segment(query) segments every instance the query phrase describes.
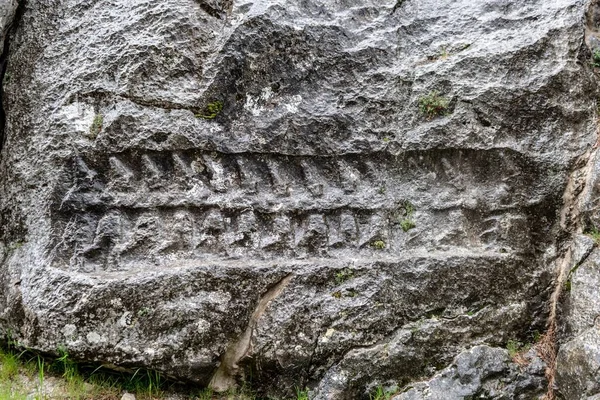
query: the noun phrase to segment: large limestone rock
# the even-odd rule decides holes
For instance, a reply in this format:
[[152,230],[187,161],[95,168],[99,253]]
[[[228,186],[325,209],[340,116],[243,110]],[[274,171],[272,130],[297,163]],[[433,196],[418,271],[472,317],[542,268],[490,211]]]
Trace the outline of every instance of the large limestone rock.
[[[61,345],[77,358],[129,367],[142,366],[223,390],[250,376],[257,389],[279,393],[297,386],[314,386],[318,395],[355,398],[377,383],[402,385],[432,375],[449,364],[462,349],[485,343],[498,346],[544,328],[552,284],[559,222],[570,177],[595,141],[595,80],[584,40],[584,1],[578,0],[541,1],[453,0],[222,1],[194,0],[28,0],[14,19],[3,86],[4,136],[0,166],[0,329],[26,346],[52,353]],[[419,100],[436,93],[449,101],[443,116],[428,116],[419,111]],[[344,377],[334,392],[328,393],[331,377]]]

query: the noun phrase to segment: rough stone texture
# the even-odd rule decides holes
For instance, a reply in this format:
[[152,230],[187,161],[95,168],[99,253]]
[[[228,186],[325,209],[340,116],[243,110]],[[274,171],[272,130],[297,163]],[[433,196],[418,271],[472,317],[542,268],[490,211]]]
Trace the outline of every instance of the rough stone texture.
[[576,266],[571,274],[567,313],[564,318],[570,334],[568,339],[560,348],[557,360],[557,383],[561,394],[567,399],[588,399],[588,396],[600,395],[600,271],[600,250],[596,249],[581,264]]
[[[597,248],[598,240],[594,243],[592,239],[579,235],[573,240],[574,257],[571,263],[566,288],[568,289],[563,302],[563,315],[561,319],[561,338],[556,365],[556,382],[559,393],[566,399],[596,399],[600,397],[600,252]],[[584,229],[590,232],[597,232],[600,227],[600,155],[595,148],[589,158],[586,176],[586,184],[580,199],[580,217]],[[600,2],[596,0],[590,2],[586,17],[586,43],[592,51],[600,51]]]
[[[378,382],[395,382],[398,386],[426,377],[447,366],[462,349],[485,343],[500,345],[545,327],[562,198],[576,160],[595,143],[595,83],[584,41],[584,1],[450,0],[224,1],[169,0],[27,0],[11,42],[3,97],[6,138],[0,164],[0,329],[26,346],[50,352],[63,345],[77,358],[125,366],[150,368],[222,389],[247,376],[259,390],[280,392],[308,384],[327,397],[330,380],[340,383],[335,398],[354,398]],[[449,99],[448,114],[430,119],[419,112],[418,99],[435,91]],[[212,119],[204,119],[218,100],[224,109]],[[405,232],[400,224],[409,219],[417,226]]]
[[557,360],[557,383],[561,393],[565,399],[588,399],[588,396],[600,395],[600,324],[585,331],[570,341],[560,347]]
[[522,366],[512,363],[506,350],[484,346],[478,346],[460,354],[449,367],[437,374],[427,382],[412,384],[401,394],[393,396],[393,400],[412,400],[435,399],[453,400],[474,399],[528,399],[539,398],[546,392],[544,375],[545,365],[532,349],[523,358],[528,364]]

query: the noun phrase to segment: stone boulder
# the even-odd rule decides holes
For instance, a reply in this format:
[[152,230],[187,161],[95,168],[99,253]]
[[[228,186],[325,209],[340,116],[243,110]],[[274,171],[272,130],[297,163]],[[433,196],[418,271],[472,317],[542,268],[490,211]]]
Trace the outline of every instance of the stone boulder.
[[596,140],[597,86],[586,45],[583,0],[479,0],[268,0],[24,0],[19,3],[3,1],[0,21],[5,27],[0,175],[0,331],[29,348],[51,353],[62,347],[77,359],[132,368],[145,367],[222,391],[250,379],[258,391],[281,395],[303,386],[318,388],[340,375],[337,399],[361,397],[375,382],[394,382],[398,387],[428,377],[449,366],[459,352],[484,343],[501,347],[510,339],[524,339],[545,328],[560,238],[566,233],[560,223],[572,176]]

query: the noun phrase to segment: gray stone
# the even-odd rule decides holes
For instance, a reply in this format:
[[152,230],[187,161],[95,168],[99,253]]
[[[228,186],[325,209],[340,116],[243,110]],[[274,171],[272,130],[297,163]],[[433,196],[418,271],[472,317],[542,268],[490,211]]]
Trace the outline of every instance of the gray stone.
[[582,264],[576,266],[572,271],[570,279],[569,304],[567,323],[574,336],[596,325],[600,315],[600,297],[599,293],[600,283],[600,250],[596,249]]
[[505,349],[494,348],[487,346],[478,346],[459,354],[451,365],[436,375],[430,381],[412,384],[405,388],[403,392],[393,397],[394,400],[410,400],[433,399],[455,400],[483,398],[488,399],[530,399],[539,398],[546,391],[546,382],[544,376],[545,365],[533,350],[524,356],[528,364],[525,368],[511,362],[508,353]]
[[599,327],[595,327],[589,329],[562,346],[559,351],[557,361],[557,383],[561,394],[567,399],[586,399],[591,396],[600,394],[600,332]]
[[[443,371],[462,350],[486,343],[495,347],[545,328],[555,260],[561,254],[555,238],[570,234],[561,223],[564,192],[569,190],[571,176],[596,141],[596,80],[584,42],[586,4],[580,0],[541,1],[453,0],[226,1],[210,0],[27,0],[19,12],[5,11],[0,23],[14,18],[3,90],[4,129],[0,165],[0,331],[32,349],[51,353],[63,346],[74,358],[134,368],[145,367],[222,390],[251,377],[257,390],[281,396],[310,383],[318,396],[341,399],[365,395],[377,382],[399,386]],[[501,363],[498,351],[475,351],[458,376],[470,376],[466,391],[489,379],[482,370],[473,375],[477,362]],[[423,115],[419,104],[437,92],[448,104],[442,115]]]
[[600,394],[600,319],[600,297],[599,293],[600,281],[600,250],[595,249],[585,260],[582,264],[573,269],[570,279],[571,283],[568,300],[568,306],[565,321],[570,335],[560,347],[557,360],[557,384],[564,397],[568,399],[586,399],[590,396]]

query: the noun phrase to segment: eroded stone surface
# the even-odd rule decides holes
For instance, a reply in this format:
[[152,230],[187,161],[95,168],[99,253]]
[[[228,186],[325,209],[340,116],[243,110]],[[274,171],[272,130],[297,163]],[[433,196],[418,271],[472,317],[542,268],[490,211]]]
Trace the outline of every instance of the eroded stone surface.
[[586,399],[590,396],[600,395],[600,336],[600,250],[595,249],[586,259],[583,263],[575,268],[570,279],[569,301],[564,323],[566,324],[570,334],[561,346],[558,354],[557,365],[557,383],[561,394],[567,399]]
[[[224,354],[239,354],[228,370],[252,376],[257,388],[278,392],[307,384],[315,386],[340,371],[347,375],[337,398],[355,396],[375,381],[407,382],[429,376],[450,363],[459,350],[483,343],[500,344],[544,327],[562,196],[575,161],[595,142],[593,77],[584,44],[582,0],[540,1],[287,1],[99,0],[28,0],[11,44],[8,71],[12,79],[5,83],[6,139],[0,166],[3,264],[1,270],[0,327],[27,346],[50,352],[62,344],[76,357],[127,366],[145,366],[208,385]],[[431,119],[419,113],[419,99],[436,91],[450,101],[446,115]],[[245,352],[227,352],[249,332],[251,337]],[[290,280],[275,298],[266,295],[285,279]],[[224,108],[211,119],[210,108],[220,103]],[[266,307],[257,320],[250,322],[261,304]],[[416,225],[407,231],[401,227],[406,219]]]
[[475,399],[481,398],[490,399],[537,399],[542,397],[546,390],[546,381],[544,377],[545,365],[533,349],[523,356],[526,365],[518,365],[512,362],[506,350],[484,346],[478,346],[460,354],[449,367],[440,372],[427,382],[413,384],[402,393],[392,397],[395,400],[445,399],[450,400]]

